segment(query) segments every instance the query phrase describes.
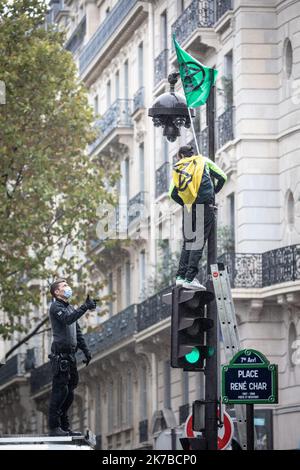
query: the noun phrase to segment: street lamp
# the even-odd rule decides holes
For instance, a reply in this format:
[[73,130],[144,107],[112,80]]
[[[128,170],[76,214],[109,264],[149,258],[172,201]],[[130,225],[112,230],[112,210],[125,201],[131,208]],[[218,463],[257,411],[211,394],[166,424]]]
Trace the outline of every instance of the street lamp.
[[[148,114],[152,119],[154,126],[163,128],[163,134],[169,142],[174,142],[180,134],[180,127],[190,128],[191,122],[185,98],[180,94],[175,92],[174,90],[180,74],[175,72],[168,75],[168,81],[170,84],[170,91],[162,94],[155,100],[151,108],[149,109]],[[195,111],[190,108],[191,117],[195,117]]]

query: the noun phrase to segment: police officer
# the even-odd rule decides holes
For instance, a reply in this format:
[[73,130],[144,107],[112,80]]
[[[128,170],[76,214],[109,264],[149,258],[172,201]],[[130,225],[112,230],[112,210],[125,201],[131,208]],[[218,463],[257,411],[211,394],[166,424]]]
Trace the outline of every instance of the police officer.
[[91,359],[91,355],[86,344],[77,320],[88,311],[96,308],[96,300],[90,299],[88,295],[84,304],[77,309],[70,305],[69,300],[72,295],[72,290],[65,279],[57,279],[50,287],[50,291],[55,300],[50,307],[50,318],[53,335],[50,358],[53,380],[49,408],[49,436],[81,435],[72,431],[69,426],[68,411],[74,399],[74,390],[78,384],[78,375],[75,354],[78,348],[83,351],[86,358],[85,362],[87,366]]

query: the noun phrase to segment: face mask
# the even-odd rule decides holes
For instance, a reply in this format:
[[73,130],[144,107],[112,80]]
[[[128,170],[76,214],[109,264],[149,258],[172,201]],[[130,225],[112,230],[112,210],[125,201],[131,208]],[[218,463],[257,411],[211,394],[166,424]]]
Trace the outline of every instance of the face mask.
[[64,297],[69,298],[72,296],[72,289],[70,288],[66,288],[64,291]]

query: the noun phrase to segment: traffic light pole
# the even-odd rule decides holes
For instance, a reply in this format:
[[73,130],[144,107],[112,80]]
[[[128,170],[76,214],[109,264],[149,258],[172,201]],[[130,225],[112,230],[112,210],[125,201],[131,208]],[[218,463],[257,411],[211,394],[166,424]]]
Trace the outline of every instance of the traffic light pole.
[[[205,377],[205,436],[208,450],[218,450],[218,421],[217,417],[218,403],[219,359],[218,317],[216,301],[214,300],[207,305],[207,318],[213,320],[213,328],[207,331],[207,344],[215,348],[215,353],[206,360]],[[215,93],[215,87],[212,87],[207,103],[208,146],[209,158],[214,161],[215,157],[215,110],[215,105],[214,101]],[[207,290],[214,292],[211,275],[210,265],[217,263],[217,217],[215,217],[215,222],[210,233],[208,240],[207,273],[208,275]]]

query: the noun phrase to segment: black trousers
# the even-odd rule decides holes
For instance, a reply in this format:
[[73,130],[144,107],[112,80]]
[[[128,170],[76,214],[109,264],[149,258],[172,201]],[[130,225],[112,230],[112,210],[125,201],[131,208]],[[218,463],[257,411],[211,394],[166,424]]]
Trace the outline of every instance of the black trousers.
[[[197,213],[199,217],[199,209],[197,212],[196,203],[192,207],[191,217],[187,218],[187,213],[185,207],[183,211],[182,227],[183,235],[183,243],[178,270],[176,275],[191,281],[195,278],[198,273],[198,267],[205,245],[215,221],[215,210],[213,204],[204,204],[204,211],[200,213],[204,215],[203,220],[197,220]],[[197,233],[200,229],[203,233],[202,243],[199,245]],[[196,235],[190,239],[187,235],[187,228],[188,224],[190,232],[193,231]],[[200,239],[200,233],[198,233]]]
[[68,411],[74,399],[74,390],[78,384],[78,374],[75,353],[68,354],[65,353],[61,354],[54,354],[50,355],[50,359],[52,371],[52,389],[49,406],[49,417],[48,421],[50,430],[57,427],[61,427],[65,429],[69,427]]

